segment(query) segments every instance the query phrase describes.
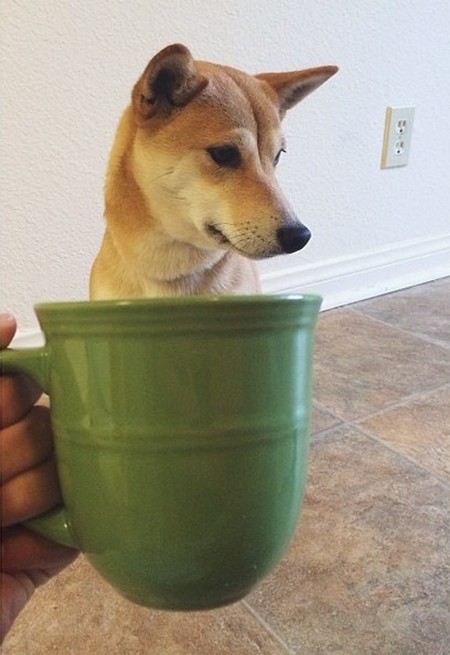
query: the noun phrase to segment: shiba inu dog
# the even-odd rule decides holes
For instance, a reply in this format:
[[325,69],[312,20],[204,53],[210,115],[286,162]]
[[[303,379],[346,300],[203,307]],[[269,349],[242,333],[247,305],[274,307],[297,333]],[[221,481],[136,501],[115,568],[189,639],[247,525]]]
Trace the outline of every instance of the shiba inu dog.
[[186,46],[175,44],[164,49],[151,60],[132,91],[132,102],[122,116],[110,157],[105,186],[105,208],[106,228],[102,245],[91,272],[90,295],[95,299],[201,294],[234,294],[259,292],[259,281],[254,260],[297,251],[304,247],[310,238],[310,232],[299,220],[284,195],[275,177],[276,165],[286,146],[281,129],[281,122],[286,112],[336,73],[338,67],[328,66],[286,73],[265,73],[253,76],[226,66],[194,60]]

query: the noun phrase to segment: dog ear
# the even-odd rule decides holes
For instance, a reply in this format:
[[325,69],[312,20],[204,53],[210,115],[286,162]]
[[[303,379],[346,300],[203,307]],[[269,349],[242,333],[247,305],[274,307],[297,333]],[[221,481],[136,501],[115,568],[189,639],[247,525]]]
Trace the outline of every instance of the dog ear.
[[144,121],[159,113],[166,115],[170,114],[174,109],[185,106],[190,100],[206,86],[208,79],[200,75],[190,52],[186,47],[180,44],[175,44],[165,48],[156,55],[149,63],[143,74],[135,86],[132,93],[132,102],[137,120]]
[[256,75],[256,78],[265,82],[274,90],[278,97],[280,113],[283,117],[287,110],[291,108],[320,86],[338,71],[338,67],[334,66],[326,66],[322,67],[314,68],[299,71],[283,73],[265,73]]

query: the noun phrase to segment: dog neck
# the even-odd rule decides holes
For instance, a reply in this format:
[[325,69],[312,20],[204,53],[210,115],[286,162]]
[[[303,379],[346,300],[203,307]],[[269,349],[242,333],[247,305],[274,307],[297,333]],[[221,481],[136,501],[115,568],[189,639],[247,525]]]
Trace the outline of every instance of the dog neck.
[[[214,251],[206,254],[186,244],[175,242],[160,249],[156,244],[152,249],[127,250],[116,234],[108,227],[105,233],[101,252],[109,256],[98,257],[93,267],[93,276],[97,275],[101,282],[91,286],[91,299],[113,299],[119,297],[154,297],[188,295],[221,295],[229,293],[253,293],[259,289],[258,279],[252,263],[236,254],[229,252]],[[248,268],[247,275],[242,277],[242,267]]]

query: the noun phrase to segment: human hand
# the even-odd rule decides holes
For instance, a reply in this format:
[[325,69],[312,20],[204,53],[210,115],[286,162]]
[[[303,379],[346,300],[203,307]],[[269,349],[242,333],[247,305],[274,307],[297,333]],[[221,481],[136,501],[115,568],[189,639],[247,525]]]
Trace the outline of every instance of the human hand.
[[[49,411],[47,407],[35,404],[42,393],[36,384],[21,374],[5,374],[0,377],[1,518],[2,534],[1,603],[1,641],[18,615],[38,586],[46,582],[74,559],[78,551],[58,545],[31,532],[22,526],[21,522],[47,511],[61,502],[61,495],[56,471]],[[11,315],[1,315],[0,320],[0,348],[6,348],[16,332],[16,321]]]

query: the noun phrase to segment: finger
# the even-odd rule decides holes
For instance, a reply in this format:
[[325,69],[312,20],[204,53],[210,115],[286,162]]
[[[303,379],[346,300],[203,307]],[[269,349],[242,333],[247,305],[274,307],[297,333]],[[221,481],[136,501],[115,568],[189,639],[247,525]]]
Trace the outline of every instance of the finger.
[[[0,426],[10,425],[21,418],[36,401],[40,395],[40,391],[38,385],[25,376],[20,374],[15,375],[5,375],[0,377]],[[0,348],[3,349],[9,345],[16,331],[16,319],[10,314],[0,314]]]
[[4,349],[8,346],[15,334],[17,326],[15,318],[11,314],[7,313],[2,313],[0,316],[0,349]]
[[0,427],[9,426],[21,419],[39,398],[42,392],[37,384],[27,377],[21,374],[7,374],[0,377]]
[[1,491],[1,511],[1,524],[6,527],[26,520],[39,515],[58,505],[61,501],[61,495],[54,458],[52,457],[40,465],[11,479],[2,486]]
[[77,551],[56,545],[37,535],[31,533],[20,525],[2,530],[2,559],[1,594],[0,605],[2,609],[1,613],[0,642],[1,643],[17,617],[32,595],[36,587],[46,582],[53,575],[57,573],[74,559],[78,555]]
[[2,530],[2,571],[9,573],[14,573],[20,571],[30,571],[38,569],[47,571],[53,574],[71,562],[78,554],[78,550],[59,545],[36,534],[21,526],[15,526]]
[[2,455],[0,465],[0,475],[2,484],[24,472],[34,468],[48,459],[53,450],[53,443],[49,409],[39,406],[34,406],[22,420],[2,430],[1,437],[1,445]]
[[0,599],[2,611],[1,610],[0,631],[0,643],[2,643],[8,632],[11,628],[14,622],[34,592],[35,586],[33,582],[24,574],[10,575],[2,572],[1,580]]

